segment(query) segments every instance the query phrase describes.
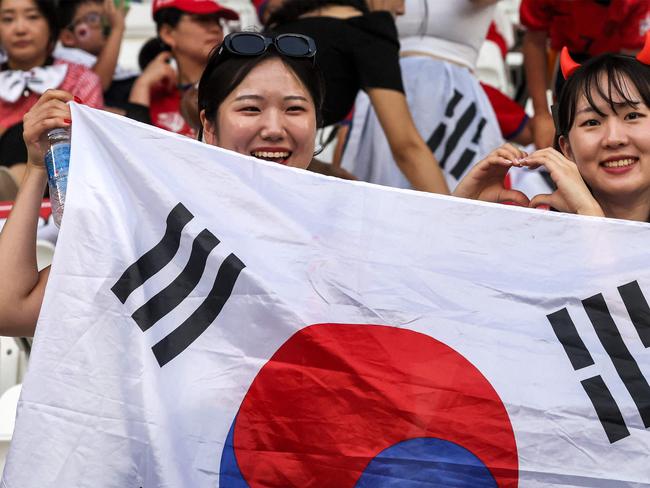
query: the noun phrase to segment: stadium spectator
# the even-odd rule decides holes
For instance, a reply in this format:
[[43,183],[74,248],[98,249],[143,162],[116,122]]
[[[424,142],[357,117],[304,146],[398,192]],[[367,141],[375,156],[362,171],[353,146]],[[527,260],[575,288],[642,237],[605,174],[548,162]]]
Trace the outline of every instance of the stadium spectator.
[[154,125],[178,133],[194,137],[195,132],[182,116],[180,107],[183,92],[193,86],[200,78],[211,50],[223,41],[222,19],[234,20],[238,19],[238,14],[212,0],[154,0],[152,6],[153,17],[157,27],[158,38],[168,49],[163,50],[151,61],[133,86],[129,102],[148,107],[151,120]]
[[0,44],[4,49],[7,59],[0,67],[0,137],[8,139],[0,140],[0,148],[6,149],[0,155],[0,164],[11,167],[17,181],[20,181],[24,163],[27,159],[25,147],[20,137],[20,128],[13,127],[22,122],[23,115],[37,102],[40,95],[48,89],[57,88],[68,91],[90,106],[101,108],[103,104],[101,84],[97,75],[83,66],[52,58],[52,52],[59,34],[54,1],[49,0],[0,0]]
[[325,76],[326,96],[323,110],[325,126],[344,120],[352,108],[357,94],[361,88],[367,93],[377,115],[395,161],[405,177],[415,189],[436,192],[447,193],[448,189],[437,162],[415,127],[404,93],[399,64],[399,44],[393,16],[402,14],[404,0],[372,0],[373,12],[364,0],[286,0],[282,4],[271,8],[267,25],[276,33],[298,32],[314,38],[318,47],[318,62]]
[[[396,20],[401,44],[401,69],[410,109],[419,132],[427,143],[427,150],[433,153],[443,169],[449,187],[453,188],[466,171],[494,148],[503,142],[494,111],[473,72],[480,47],[485,39],[497,0],[406,0],[404,15]],[[364,97],[360,96],[357,100],[351,133],[343,157],[343,166],[363,180],[394,187],[411,188],[411,183],[398,169],[388,150],[388,145],[381,129],[381,114],[371,108]]]
[[[212,54],[200,81],[198,97],[205,142],[287,166],[306,168],[313,156],[316,130],[321,120],[322,90],[321,77],[313,65],[314,42],[303,37],[287,36],[264,49],[265,39],[257,33],[230,34],[224,48]],[[73,97],[67,92],[51,90],[45,93],[25,117],[25,138],[29,151],[26,175],[10,216],[0,233],[0,267],[3,271],[3,278],[0,282],[0,335],[32,336],[39,313],[49,273],[49,267],[38,273],[36,266],[35,252],[36,230],[41,200],[47,178],[43,160],[43,147],[38,143],[44,133],[56,127],[70,126],[70,110],[67,104]],[[242,42],[236,42],[236,35],[249,36]],[[241,100],[241,93],[254,96]]]
[[[509,145],[499,148],[478,164],[461,182],[456,189],[456,196],[492,201],[508,200],[533,207],[547,205],[559,211],[594,216],[601,216],[645,222],[650,221],[650,143],[647,136],[650,127],[650,41],[637,60],[630,56],[607,53],[591,58],[580,67],[573,65],[568,56],[563,56],[562,70],[568,77],[559,98],[557,114],[557,148],[542,148],[528,155]],[[553,193],[538,195],[529,201],[523,194],[503,187],[504,175],[512,165],[532,168],[545,166],[557,188]]]
[[117,62],[125,29],[127,11],[126,0],[121,0],[117,6],[114,0],[60,0],[58,7],[60,34],[59,39],[60,43],[54,51],[55,57],[86,66],[97,74],[101,79],[106,109],[145,122],[149,121],[148,111],[139,105],[132,105],[128,103],[131,89],[138,75],[136,71],[129,70],[119,67]]
[[[528,91],[533,105],[534,116],[531,120],[535,146],[539,148],[552,146],[555,131],[547,100],[548,81],[551,77],[549,67],[549,57],[554,58],[563,46],[567,46],[573,57],[581,62],[592,56],[607,52],[631,53],[641,48],[646,27],[649,4],[648,0],[522,0],[520,7],[520,17],[522,25],[526,27],[523,43],[524,62]],[[555,96],[559,96],[559,89],[563,80],[561,76],[556,76]],[[550,42],[551,52],[546,51]]]

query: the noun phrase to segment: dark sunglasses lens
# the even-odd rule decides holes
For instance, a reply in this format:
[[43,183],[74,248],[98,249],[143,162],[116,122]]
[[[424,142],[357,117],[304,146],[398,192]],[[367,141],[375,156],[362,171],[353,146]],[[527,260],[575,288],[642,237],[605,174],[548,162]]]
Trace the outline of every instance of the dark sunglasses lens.
[[248,55],[254,55],[261,54],[265,49],[265,43],[263,38],[255,35],[238,35],[232,37],[231,42],[232,50],[239,54]]
[[290,56],[299,57],[309,56],[310,52],[309,44],[307,39],[295,36],[284,36],[276,39],[276,42],[279,50],[286,55]]

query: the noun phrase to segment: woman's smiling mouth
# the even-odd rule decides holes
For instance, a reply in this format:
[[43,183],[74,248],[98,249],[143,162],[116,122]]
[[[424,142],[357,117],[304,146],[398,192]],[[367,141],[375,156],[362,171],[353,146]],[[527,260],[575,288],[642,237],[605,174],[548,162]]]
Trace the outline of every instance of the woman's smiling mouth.
[[264,160],[278,163],[283,164],[288,160],[292,153],[289,151],[279,150],[281,151],[261,150],[256,151],[252,151],[251,154],[253,157]]
[[639,157],[627,156],[621,156],[619,157],[613,157],[601,162],[600,165],[607,173],[616,174],[624,173],[630,170],[638,161]]

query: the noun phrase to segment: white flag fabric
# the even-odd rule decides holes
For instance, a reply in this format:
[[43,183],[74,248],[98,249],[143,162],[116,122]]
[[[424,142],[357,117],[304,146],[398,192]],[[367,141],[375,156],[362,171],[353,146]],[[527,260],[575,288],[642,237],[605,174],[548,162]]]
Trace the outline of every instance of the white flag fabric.
[[340,180],[245,157],[112,115],[73,104],[72,162],[65,213],[18,411],[16,427],[1,487],[386,487],[650,487],[650,355],[650,308],[650,225],[502,206]]

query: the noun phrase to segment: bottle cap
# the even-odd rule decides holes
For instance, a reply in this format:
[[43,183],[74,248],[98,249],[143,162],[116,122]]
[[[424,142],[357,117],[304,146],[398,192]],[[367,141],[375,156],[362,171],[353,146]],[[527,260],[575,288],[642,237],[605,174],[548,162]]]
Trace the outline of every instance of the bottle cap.
[[51,130],[47,134],[47,136],[50,141],[54,141],[69,140],[70,138],[70,132],[68,128],[56,128]]

